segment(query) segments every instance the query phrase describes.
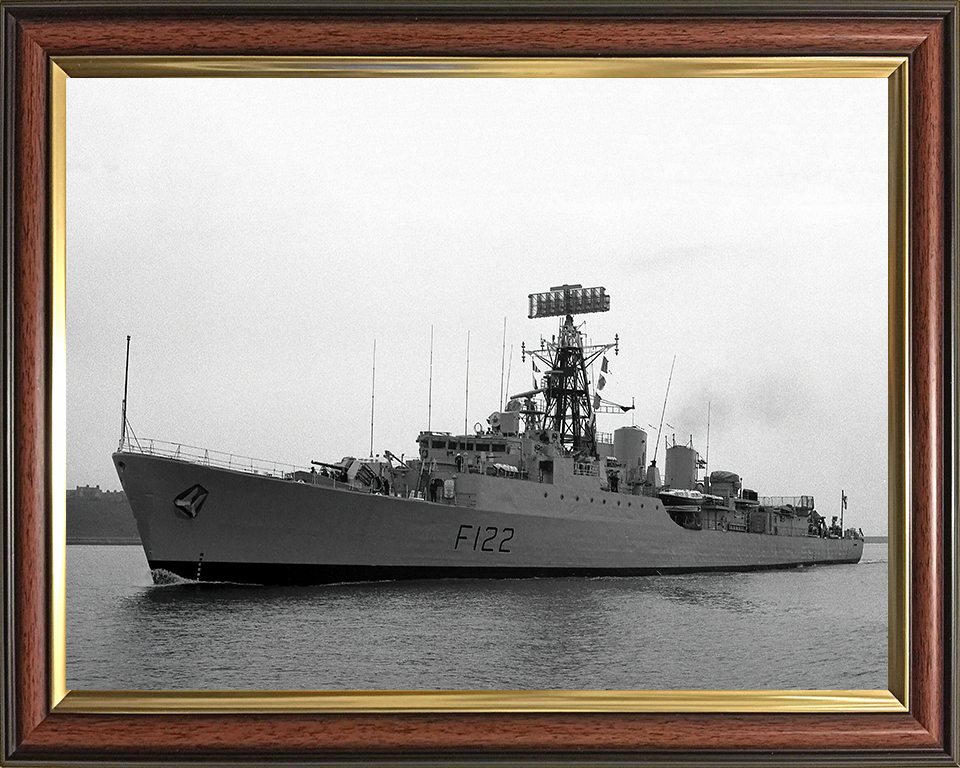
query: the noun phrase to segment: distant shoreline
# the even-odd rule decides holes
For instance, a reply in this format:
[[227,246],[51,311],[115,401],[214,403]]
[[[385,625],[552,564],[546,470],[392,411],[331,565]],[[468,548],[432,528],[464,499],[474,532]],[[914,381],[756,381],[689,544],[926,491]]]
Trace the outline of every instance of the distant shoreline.
[[865,536],[864,539],[865,543],[888,543],[888,536]]
[[123,491],[104,491],[97,486],[81,486],[66,491],[66,541],[68,545],[82,544],[101,545],[129,545],[140,544],[140,539],[133,514]]

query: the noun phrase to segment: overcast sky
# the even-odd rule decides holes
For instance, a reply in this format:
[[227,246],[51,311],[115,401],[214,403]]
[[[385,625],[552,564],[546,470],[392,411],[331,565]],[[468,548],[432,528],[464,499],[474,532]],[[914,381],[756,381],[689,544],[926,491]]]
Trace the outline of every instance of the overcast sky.
[[[637,405],[635,420],[654,440],[673,356],[677,358],[663,432],[705,453],[708,403],[711,411],[709,468],[733,470],[762,495],[816,494],[821,514],[838,514],[841,488],[851,498],[845,521],[871,534],[887,533],[887,309],[886,82],[881,79],[350,79],[69,79],[67,86],[67,484],[120,488],[110,459],[119,439],[125,336],[132,338],[128,417],[137,435],[301,465],[369,451],[373,346],[376,339],[375,452],[415,453],[417,432],[427,427],[431,324],[434,328],[432,428],[460,433],[464,423],[467,332],[470,336],[469,426],[499,407],[504,317],[511,393],[531,387],[531,361],[521,362],[520,349],[556,332],[555,320],[527,320],[527,295],[567,282],[608,288],[611,312],[581,317],[592,342],[621,341],[603,395]],[[633,421],[629,416],[599,416],[603,432]]]

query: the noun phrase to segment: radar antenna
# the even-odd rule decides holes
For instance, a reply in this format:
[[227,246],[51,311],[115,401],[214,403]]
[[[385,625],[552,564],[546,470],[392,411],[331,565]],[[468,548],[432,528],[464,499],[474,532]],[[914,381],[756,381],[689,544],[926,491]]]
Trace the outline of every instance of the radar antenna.
[[613,349],[618,354],[619,337],[611,344],[585,345],[581,329],[574,324],[573,315],[609,311],[610,299],[603,287],[585,288],[577,284],[553,287],[547,292],[529,295],[529,318],[563,317],[558,335],[549,341],[542,339],[538,350],[522,350],[522,360],[528,355],[546,367],[540,387],[533,392],[544,394],[545,407],[537,427],[542,430],[556,432],[561,445],[579,454],[597,456],[595,415],[598,404],[591,399],[588,369],[606,350]]

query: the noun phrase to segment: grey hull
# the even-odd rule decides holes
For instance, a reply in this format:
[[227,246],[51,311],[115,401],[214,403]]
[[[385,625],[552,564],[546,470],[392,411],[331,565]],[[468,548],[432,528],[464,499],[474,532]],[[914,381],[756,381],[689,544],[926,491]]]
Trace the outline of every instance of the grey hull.
[[501,578],[584,575],[637,575],[654,573],[784,568],[799,565],[859,562],[864,545],[861,540],[686,529],[674,523],[658,499],[471,474],[456,477],[456,503],[431,502],[308,484],[145,454],[122,452],[113,455],[117,471],[133,512],[150,567],[201,581],[302,584],[385,579],[434,578]]

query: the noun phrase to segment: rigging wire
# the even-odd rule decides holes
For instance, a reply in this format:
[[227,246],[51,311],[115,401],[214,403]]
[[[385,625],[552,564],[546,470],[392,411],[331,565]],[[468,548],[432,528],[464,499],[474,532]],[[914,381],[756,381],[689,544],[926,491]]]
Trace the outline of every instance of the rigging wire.
[[676,354],[673,359],[664,401],[658,433],[657,442],[652,463],[655,464],[660,442],[666,407],[676,359]]

